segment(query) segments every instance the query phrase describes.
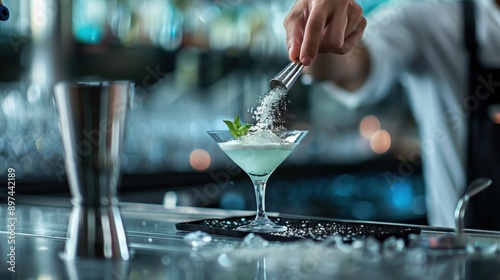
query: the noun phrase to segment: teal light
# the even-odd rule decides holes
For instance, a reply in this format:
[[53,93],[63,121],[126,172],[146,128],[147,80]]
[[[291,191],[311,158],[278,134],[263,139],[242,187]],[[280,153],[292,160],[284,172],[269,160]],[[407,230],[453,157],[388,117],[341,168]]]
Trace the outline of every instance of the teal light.
[[90,26],[86,26],[84,27],[80,27],[76,32],[75,36],[78,41],[83,43],[92,44],[96,44],[100,43],[103,39],[103,33],[101,29],[96,27]]
[[107,5],[106,1],[100,0],[75,0],[73,3],[73,32],[75,39],[79,42],[87,44],[100,44],[104,38],[107,24],[106,19]]
[[388,190],[386,194],[386,198],[389,205],[398,210],[407,210],[412,207],[413,197],[414,196],[413,189],[409,184],[403,183],[397,183],[393,185]]
[[394,1],[398,1],[396,0],[359,0],[358,3],[363,9],[364,13],[367,14],[377,7],[378,5],[389,2]]

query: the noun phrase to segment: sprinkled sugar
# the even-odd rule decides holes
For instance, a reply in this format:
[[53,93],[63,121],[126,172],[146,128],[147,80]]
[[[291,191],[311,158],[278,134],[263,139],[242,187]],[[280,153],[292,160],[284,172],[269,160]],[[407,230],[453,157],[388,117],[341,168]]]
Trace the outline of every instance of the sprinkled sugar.
[[279,105],[285,105],[284,103],[280,104],[287,93],[286,88],[282,87],[276,87],[267,94],[260,97],[260,102],[256,109],[251,110],[252,116],[256,121],[256,123],[251,130],[256,131],[268,130],[269,129],[274,131],[281,128],[279,127],[275,127],[284,121],[279,118],[281,117],[280,112],[278,109]]

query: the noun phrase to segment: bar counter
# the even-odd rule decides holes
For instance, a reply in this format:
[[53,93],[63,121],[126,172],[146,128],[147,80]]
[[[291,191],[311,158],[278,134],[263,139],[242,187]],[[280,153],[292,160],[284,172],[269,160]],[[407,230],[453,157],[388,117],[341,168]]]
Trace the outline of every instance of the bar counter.
[[[161,205],[129,203],[121,203],[120,207],[125,226],[131,256],[129,261],[93,260],[66,261],[62,256],[64,249],[71,206],[67,203],[53,203],[54,200],[40,197],[16,203],[14,219],[8,216],[8,205],[0,204],[0,237],[2,252],[2,264],[0,279],[149,279],[352,279],[500,279],[500,233],[466,230],[470,248],[466,250],[433,250],[396,242],[376,242],[372,240],[343,244],[305,240],[286,242],[269,241],[251,234],[243,238],[215,234],[205,235],[199,233],[177,230],[175,225],[183,222],[206,219],[253,215],[253,212],[232,210],[180,207],[167,209]],[[422,231],[417,237],[422,238],[453,234],[453,229],[421,226]],[[269,214],[275,216],[280,216],[279,212]],[[185,238],[190,233],[190,239]]]

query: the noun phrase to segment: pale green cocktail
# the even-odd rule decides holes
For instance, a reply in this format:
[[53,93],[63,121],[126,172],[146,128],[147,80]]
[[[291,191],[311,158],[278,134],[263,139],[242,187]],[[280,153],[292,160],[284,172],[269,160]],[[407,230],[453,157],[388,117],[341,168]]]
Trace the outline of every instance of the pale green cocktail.
[[265,191],[267,180],[272,173],[291,153],[309,131],[293,131],[282,132],[275,134],[269,131],[261,131],[240,137],[235,139],[229,131],[209,131],[208,133],[219,145],[219,146],[239,167],[248,174],[252,181],[255,189],[257,208],[257,214],[255,220],[248,225],[238,227],[236,230],[252,232],[281,232],[286,230],[286,227],[277,225],[269,220],[265,211]]

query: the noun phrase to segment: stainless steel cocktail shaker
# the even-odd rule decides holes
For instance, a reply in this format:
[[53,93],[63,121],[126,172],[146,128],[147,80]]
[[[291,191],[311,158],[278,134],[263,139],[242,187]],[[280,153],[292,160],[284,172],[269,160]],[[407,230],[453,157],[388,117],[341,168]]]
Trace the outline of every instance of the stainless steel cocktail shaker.
[[111,81],[109,82],[60,82],[55,85],[54,91],[65,154],[65,167],[71,193],[73,206],[69,223],[67,241],[64,254],[66,259],[70,260],[80,258],[100,258],[122,260],[130,259],[125,232],[118,205],[117,190],[120,178],[120,156],[122,148],[126,117],[134,84],[127,81]]

